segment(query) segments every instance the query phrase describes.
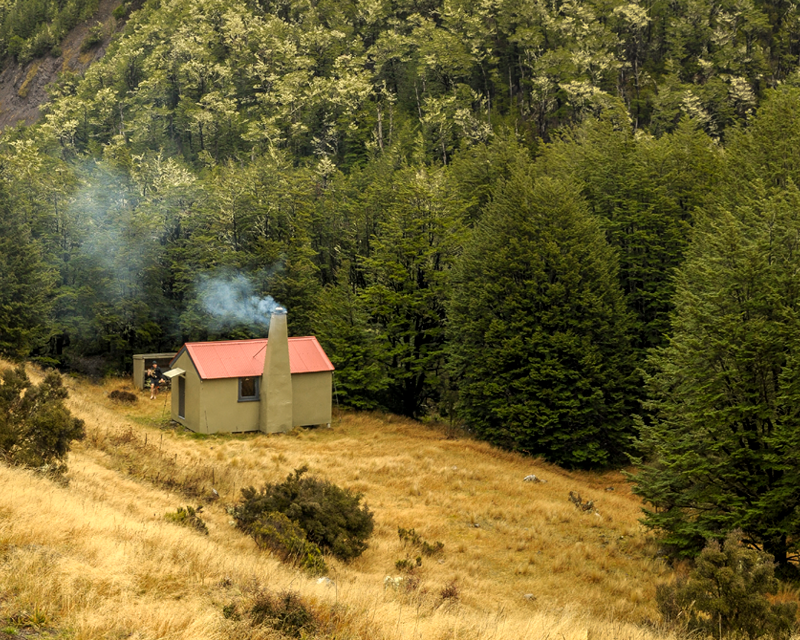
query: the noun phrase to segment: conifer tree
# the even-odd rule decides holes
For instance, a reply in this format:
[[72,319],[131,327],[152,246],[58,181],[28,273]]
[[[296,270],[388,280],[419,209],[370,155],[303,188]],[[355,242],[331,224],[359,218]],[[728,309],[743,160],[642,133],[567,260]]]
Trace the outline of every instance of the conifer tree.
[[449,273],[460,236],[458,218],[445,191],[442,170],[428,170],[419,166],[401,168],[392,176],[394,200],[386,204],[382,220],[377,224],[370,240],[372,253],[363,260],[365,286],[361,294],[361,301],[369,316],[369,323],[377,333],[382,366],[387,378],[386,390],[382,397],[382,404],[390,410],[409,416],[420,416],[436,401],[441,383],[445,339],[444,322]]
[[709,538],[722,539],[728,531],[741,528],[747,542],[768,551],[786,571],[791,554],[797,550],[800,525],[800,439],[798,435],[800,396],[800,241],[800,191],[792,186],[781,194],[762,201],[760,208],[742,207],[704,222],[696,231],[686,262],[678,274],[672,340],[649,360],[653,372],[647,383],[653,422],[642,426],[642,444],[646,460],[636,478],[636,492],[646,500],[645,523],[660,532],[664,544],[678,555],[695,555]]
[[460,382],[459,412],[467,427],[484,439],[506,448],[546,457],[553,462],[574,467],[598,466],[620,460],[632,437],[631,411],[636,398],[634,367],[627,331],[631,324],[618,283],[616,257],[572,182],[543,177],[534,182],[528,171],[520,167],[498,191],[467,244],[455,272],[449,311],[450,366]]
[[50,306],[49,295],[53,282],[53,276],[42,259],[39,245],[32,237],[28,226],[22,216],[11,206],[4,182],[0,182],[0,352],[15,356],[25,356],[39,339],[43,337],[47,329]]
[[368,323],[369,318],[363,301],[348,280],[350,266],[348,262],[342,267],[341,281],[324,289],[318,298],[314,318],[314,332],[329,355],[335,367],[335,402],[362,409],[375,409],[380,407],[379,400],[389,383],[387,372],[381,361],[382,354],[380,336]]
[[647,349],[662,344],[669,331],[668,316],[674,291],[673,276],[675,268],[681,264],[696,210],[703,207],[714,195],[721,171],[720,153],[693,120],[683,119],[675,131],[658,139],[643,135],[633,138],[624,112],[611,111],[602,118],[588,120],[557,143],[549,146],[537,164],[536,171],[551,175],[571,175],[579,182],[590,209],[601,219],[609,242],[618,251],[620,280],[628,307],[634,314],[635,324],[632,342],[643,360]]

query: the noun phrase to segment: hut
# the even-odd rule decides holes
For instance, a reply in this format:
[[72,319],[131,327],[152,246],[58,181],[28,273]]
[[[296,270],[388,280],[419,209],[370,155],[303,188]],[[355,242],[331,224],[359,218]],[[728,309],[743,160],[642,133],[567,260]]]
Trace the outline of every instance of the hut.
[[185,343],[170,364],[171,370],[164,374],[173,379],[171,418],[198,433],[243,432],[259,430],[266,433],[285,432],[297,426],[330,424],[332,408],[332,375],[334,368],[318,341],[314,336],[288,338],[285,310],[279,309],[272,315],[267,339]]
[[166,370],[176,355],[175,351],[167,353],[133,354],[133,380],[136,388],[141,389],[145,389],[145,372],[154,360],[162,370]]

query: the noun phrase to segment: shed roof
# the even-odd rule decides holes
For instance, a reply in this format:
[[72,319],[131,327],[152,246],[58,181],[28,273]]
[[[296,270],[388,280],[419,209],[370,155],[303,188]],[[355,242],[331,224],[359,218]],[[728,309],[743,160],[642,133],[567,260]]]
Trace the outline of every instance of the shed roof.
[[[184,350],[188,353],[199,374],[202,379],[213,379],[261,376],[263,372],[265,354],[264,350],[269,342],[267,338],[247,340],[185,343],[174,359],[174,363]],[[291,374],[333,371],[334,367],[314,335],[307,337],[293,337],[288,339],[290,367]]]

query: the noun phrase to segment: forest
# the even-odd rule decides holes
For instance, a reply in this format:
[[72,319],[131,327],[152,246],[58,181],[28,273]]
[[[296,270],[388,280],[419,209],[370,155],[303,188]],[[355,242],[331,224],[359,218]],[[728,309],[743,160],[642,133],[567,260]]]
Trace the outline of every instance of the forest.
[[[651,506],[649,524],[672,532],[669,541],[680,553],[697,553],[706,539],[740,527],[786,566],[794,550],[800,507],[797,493],[799,368],[800,238],[800,17],[794,2],[752,0],[590,0],[148,0],[116,9],[119,31],[101,60],[81,77],[65,72],[53,86],[38,124],[6,130],[0,139],[0,349],[5,355],[94,376],[127,370],[133,353],[175,350],[185,341],[264,336],[268,304],[287,306],[291,335],[316,334],[336,367],[336,403],[450,423],[502,447],[580,469],[639,463],[638,490]],[[58,34],[92,13],[96,4],[74,0],[0,1],[0,52],[18,60],[57,54]]]

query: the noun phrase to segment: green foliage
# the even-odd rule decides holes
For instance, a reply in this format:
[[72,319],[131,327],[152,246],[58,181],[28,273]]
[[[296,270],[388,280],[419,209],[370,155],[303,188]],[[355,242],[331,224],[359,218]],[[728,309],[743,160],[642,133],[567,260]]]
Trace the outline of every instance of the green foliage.
[[22,365],[17,368],[4,370],[0,379],[0,454],[7,463],[43,470],[60,475],[66,471],[65,460],[72,441],[84,439],[85,434],[83,421],[72,417],[64,402],[68,395],[57,372],[49,372],[39,385],[32,385]]
[[48,317],[50,312],[53,275],[43,259],[40,245],[32,236],[30,225],[19,210],[12,206],[4,180],[0,185],[0,353],[17,357],[27,355],[32,347],[46,334]]
[[699,556],[688,578],[679,578],[674,584],[658,586],[656,600],[665,622],[715,637],[745,637],[751,640],[762,637],[789,639],[796,627],[796,603],[770,603],[766,595],[776,593],[778,584],[774,576],[773,559],[769,554],[743,546],[741,532],[734,531],[727,535],[722,546],[717,540],[709,541]]
[[[286,546],[291,547],[300,532],[276,517],[276,513],[283,514],[303,531],[307,540],[340,560],[348,560],[359,556],[367,547],[366,541],[373,529],[373,516],[366,505],[360,505],[361,495],[328,482],[304,475],[308,467],[300,467],[282,483],[268,484],[259,490],[252,487],[242,489],[243,501],[233,509],[233,515],[238,527],[255,536],[257,527],[274,528],[276,532],[272,538],[286,537]],[[311,553],[310,547],[302,551]],[[266,515],[268,520],[261,520]]]
[[658,530],[664,543],[685,556],[699,552],[704,539],[718,537],[740,527],[748,541],[762,546],[786,570],[790,569],[789,555],[797,549],[800,497],[796,491],[800,445],[797,434],[798,379],[800,282],[797,271],[800,227],[800,193],[793,185],[775,196],[765,197],[755,206],[740,206],[734,213],[722,211],[697,226],[685,265],[678,272],[672,338],[667,346],[655,352],[650,362],[652,374],[647,383],[653,420],[641,425],[642,448],[645,456],[635,489],[651,506],[645,512],[645,524]]
[[83,41],[80,48],[82,52],[88,51],[102,43],[104,36],[102,25],[98,24],[91,27]]
[[124,2],[114,9],[112,13],[113,17],[117,20],[122,20],[128,17],[129,13],[131,9],[131,6],[128,2]]
[[432,556],[442,554],[444,547],[444,543],[437,541],[432,544],[424,540],[416,533],[415,529],[406,529],[398,526],[398,536],[403,543],[418,547],[424,556]]
[[669,332],[669,314],[675,289],[674,270],[682,264],[695,214],[712,200],[722,174],[722,156],[709,137],[698,129],[697,123],[688,119],[682,119],[675,131],[658,139],[642,136],[635,141],[624,114],[618,111],[607,114],[602,119],[591,119],[556,143],[548,147],[537,164],[537,171],[553,176],[572,175],[578,182],[591,210],[602,219],[609,243],[617,250],[619,261],[619,277],[628,307],[635,316],[632,341],[642,360],[648,349],[662,345]]
[[180,507],[173,513],[168,511],[165,515],[165,519],[170,522],[194,529],[203,534],[208,536],[208,529],[206,524],[199,515],[203,510],[202,505],[194,508],[188,505],[185,507]]
[[395,562],[395,568],[399,571],[406,573],[411,573],[422,565],[422,560],[421,556],[417,556],[415,559],[408,558],[400,559]]
[[323,575],[328,571],[321,551],[318,545],[307,540],[305,530],[282,513],[278,512],[262,513],[249,527],[250,533],[260,548],[267,549],[275,554],[283,561],[300,567],[312,575]]
[[558,464],[587,467],[617,462],[629,445],[633,432],[630,414],[636,403],[636,379],[628,335],[629,319],[618,284],[616,258],[571,182],[543,178],[535,179],[523,168],[517,168],[495,197],[467,243],[454,276],[449,318],[451,365],[460,389],[460,415],[468,428],[484,439],[509,449],[545,456]]
[[318,625],[317,621],[309,607],[298,594],[288,591],[278,595],[263,592],[257,595],[249,611],[253,625],[264,625],[276,630],[284,636],[295,638],[309,637],[314,631]]
[[98,8],[98,0],[13,0],[5,4],[0,11],[0,46],[8,56],[14,57],[21,63],[44,55],[60,42],[73,27],[90,18]]
[[[369,325],[369,316],[364,302],[343,275],[340,283],[326,287],[320,294],[313,321],[316,335],[335,367],[335,392],[338,403],[360,409],[377,409],[380,405],[378,398],[383,396],[389,382],[386,370],[382,365],[380,336],[376,330]],[[346,264],[341,267],[342,272],[349,275],[350,267]]]
[[447,275],[455,257],[457,244],[460,239],[458,218],[450,207],[441,172],[430,172],[422,169],[412,170],[403,168],[393,176],[391,200],[384,202],[384,217],[377,227],[370,256],[364,259],[366,285],[361,296],[373,325],[377,327],[381,340],[380,349],[388,378],[388,392],[383,404],[395,412],[411,416],[423,415],[427,401],[436,402],[444,363],[445,333],[444,329],[445,305],[449,284]]

